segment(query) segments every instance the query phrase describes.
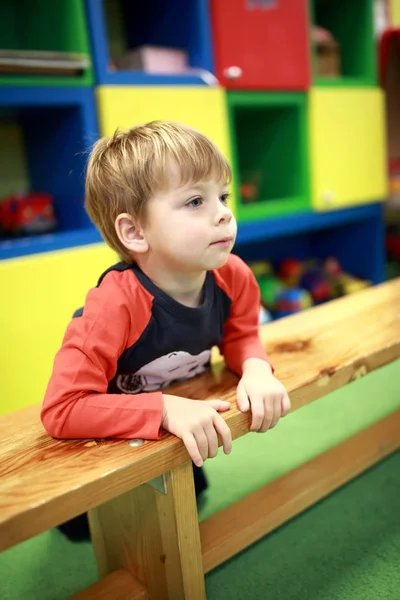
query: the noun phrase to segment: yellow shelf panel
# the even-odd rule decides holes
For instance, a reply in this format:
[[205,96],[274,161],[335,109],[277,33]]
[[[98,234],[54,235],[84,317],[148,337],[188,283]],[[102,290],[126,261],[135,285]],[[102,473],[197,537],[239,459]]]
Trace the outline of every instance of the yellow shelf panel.
[[100,130],[102,135],[111,136],[116,128],[126,129],[138,124],[153,120],[172,120],[185,123],[199,130],[209,136],[230,161],[230,153],[227,111],[225,93],[223,89],[218,87],[214,88],[183,86],[101,86],[96,89]]
[[42,401],[52,367],[55,354],[61,342],[67,325],[76,309],[82,306],[89,288],[96,286],[99,275],[107,268],[118,260],[114,252],[102,243],[79,248],[36,255],[20,259],[0,261],[0,277],[2,284],[0,319],[0,328],[4,342],[0,347],[0,361],[3,366],[0,391],[0,415]]
[[386,150],[384,107],[383,92],[377,88],[311,88],[309,95],[309,116],[310,166],[312,186],[312,200],[314,208],[318,210],[329,210],[384,200],[387,195]]

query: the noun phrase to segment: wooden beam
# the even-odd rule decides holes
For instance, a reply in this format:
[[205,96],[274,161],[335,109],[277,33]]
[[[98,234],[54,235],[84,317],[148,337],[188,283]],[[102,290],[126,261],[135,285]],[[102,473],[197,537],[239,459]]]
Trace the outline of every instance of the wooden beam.
[[[146,442],[141,447],[131,448],[125,440],[92,440],[58,441],[51,438],[45,433],[39,419],[39,405],[0,417],[0,551],[88,510],[187,462],[188,455],[181,441],[165,433],[160,441]],[[397,307],[400,294],[400,278],[267,325],[261,330],[261,336],[279,377],[287,387],[295,410],[361,376],[400,357],[400,312]],[[236,391],[237,378],[217,360],[212,372],[168,390],[192,398],[204,399],[220,397],[231,401],[232,409],[223,415],[236,439],[249,431],[250,414],[240,414],[236,407]],[[21,486],[20,470],[24,468],[24,482]]]
[[123,569],[112,572],[108,575],[79,593],[73,595],[69,600],[150,600],[147,591],[144,586],[137,582],[129,572]]
[[128,570],[136,580],[142,583],[148,591],[149,600],[205,600],[204,574],[203,569],[197,511],[191,462],[187,462],[166,475],[166,493],[164,494],[149,485],[142,485],[89,511],[89,520],[94,551],[100,576],[104,576],[120,568]]
[[199,524],[205,573],[210,571],[326,496],[389,454],[400,448],[400,409],[392,414],[292,471]]

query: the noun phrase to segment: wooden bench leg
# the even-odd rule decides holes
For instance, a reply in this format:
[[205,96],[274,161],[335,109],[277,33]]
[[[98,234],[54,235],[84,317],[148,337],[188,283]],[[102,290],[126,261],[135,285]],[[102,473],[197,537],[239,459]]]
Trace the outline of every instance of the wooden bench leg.
[[191,600],[205,600],[205,588],[197,509],[194,487],[192,467],[190,462],[165,474],[166,493],[162,493],[146,483],[88,512],[93,545],[100,577],[120,568],[125,568],[140,582],[144,584],[148,591],[150,599]]

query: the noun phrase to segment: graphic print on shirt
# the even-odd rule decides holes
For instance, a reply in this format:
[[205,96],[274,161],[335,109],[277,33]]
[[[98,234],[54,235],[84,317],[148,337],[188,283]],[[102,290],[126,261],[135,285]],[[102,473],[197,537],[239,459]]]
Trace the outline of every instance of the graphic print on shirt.
[[206,350],[197,355],[193,355],[187,352],[183,351],[172,352],[166,355],[159,357],[145,365],[135,373],[125,374],[119,374],[116,379],[116,385],[121,392],[131,394],[136,394],[142,392],[150,392],[158,390],[171,384],[186,380],[202,373],[206,371],[210,361],[211,355],[210,350]]

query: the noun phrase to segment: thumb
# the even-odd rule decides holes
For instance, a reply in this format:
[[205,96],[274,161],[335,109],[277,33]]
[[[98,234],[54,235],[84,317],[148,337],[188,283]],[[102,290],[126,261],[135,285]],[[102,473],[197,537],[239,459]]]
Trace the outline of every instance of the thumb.
[[241,412],[246,412],[249,410],[250,406],[247,393],[244,385],[242,381],[240,381],[237,387],[237,403],[239,408]]
[[290,411],[291,407],[291,404],[290,399],[287,393],[285,393],[282,400],[281,406],[282,416],[286,416]]
[[218,400],[211,400],[205,402],[215,410],[219,412],[222,412],[230,409],[232,407],[231,406],[230,402],[226,401]]

